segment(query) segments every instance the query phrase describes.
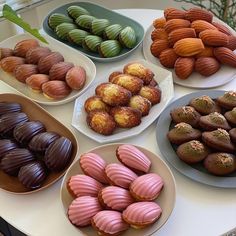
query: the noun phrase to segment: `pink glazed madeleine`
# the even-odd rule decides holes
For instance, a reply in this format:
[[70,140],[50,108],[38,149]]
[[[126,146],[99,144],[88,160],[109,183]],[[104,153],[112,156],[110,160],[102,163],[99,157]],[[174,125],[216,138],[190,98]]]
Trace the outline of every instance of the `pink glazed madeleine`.
[[87,196],[91,196],[95,197],[97,196],[99,191],[103,186],[101,183],[89,176],[84,175],[80,174],[78,175],[72,176],[67,183],[67,188],[70,194],[74,197]]
[[72,223],[73,224],[77,226],[86,226],[91,224],[91,220],[93,216],[97,214],[98,212],[102,210],[102,209],[97,198],[96,197],[86,196],[81,196],[83,197],[79,197],[72,201],[71,205],[69,207],[68,211],[68,215],[69,219]]
[[105,173],[108,180],[111,185],[115,185],[124,188],[129,188],[131,182],[133,182],[138,176],[131,170],[125,166],[117,163],[111,163],[113,164],[108,164],[105,169]]
[[93,227],[98,232],[99,235],[112,236],[116,236],[121,234],[121,233],[129,228],[129,225],[122,219],[122,215],[120,212],[116,211],[106,210],[104,210],[99,212],[92,218],[91,222]]
[[122,211],[127,208],[126,207],[134,202],[134,200],[131,195],[129,191],[125,189],[115,186],[108,186],[99,191],[98,198],[101,205],[108,209],[116,210],[118,211]]
[[91,152],[89,153],[85,153],[80,156],[80,164],[81,168],[85,174],[90,176],[102,183],[107,184],[108,182],[105,176],[105,172],[106,162],[97,154]]
[[134,228],[143,228],[153,223],[158,220],[162,213],[162,209],[161,208],[157,203],[153,202],[137,202],[130,205],[123,211],[122,216],[124,220]]
[[146,173],[150,170],[151,164],[151,162],[147,156],[137,148],[135,146],[127,144],[125,144],[120,146],[119,146],[116,151],[116,153],[118,160],[128,167],[134,170],[135,171],[140,171]]
[[160,193],[163,187],[164,183],[161,177],[158,175],[154,173],[150,173],[148,174],[147,174],[140,176],[131,183],[130,188],[130,192],[133,197],[137,200],[142,201],[151,201],[156,199]]

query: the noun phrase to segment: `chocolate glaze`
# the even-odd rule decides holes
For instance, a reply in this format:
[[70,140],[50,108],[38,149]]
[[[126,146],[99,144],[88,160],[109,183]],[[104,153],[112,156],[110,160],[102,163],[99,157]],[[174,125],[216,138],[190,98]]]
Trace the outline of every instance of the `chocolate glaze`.
[[31,121],[20,124],[19,124],[14,128],[13,135],[17,142],[18,142],[22,145],[27,145],[32,138],[33,137],[39,133],[44,132],[45,130],[45,128],[43,124],[39,121]]
[[16,176],[18,173],[20,168],[25,165],[35,160],[34,156],[33,155],[28,149],[21,148],[17,148],[8,152],[2,159],[0,165],[1,169],[6,173],[10,175]]
[[11,150],[16,148],[18,147],[16,143],[11,140],[7,139],[4,139],[0,140],[0,161],[1,159],[5,154]]
[[59,134],[58,134],[54,132],[42,132],[44,133],[40,133],[34,136],[29,143],[29,146],[30,150],[37,152],[45,152],[45,151],[50,144],[60,137]]
[[35,189],[41,187],[41,186],[43,182],[46,178],[47,176],[46,169],[43,163],[41,162],[36,161],[25,165],[22,167],[20,169],[18,176],[19,181],[27,188],[30,189]]
[[69,162],[71,158],[72,150],[72,144],[70,140],[68,138],[64,137],[61,137],[55,141],[49,145],[49,146],[46,150],[44,158],[45,163],[48,168],[53,171],[60,171],[64,169]]
[[17,103],[4,102],[0,102],[0,115],[3,115],[7,113],[18,112],[22,111],[21,110],[21,105]]

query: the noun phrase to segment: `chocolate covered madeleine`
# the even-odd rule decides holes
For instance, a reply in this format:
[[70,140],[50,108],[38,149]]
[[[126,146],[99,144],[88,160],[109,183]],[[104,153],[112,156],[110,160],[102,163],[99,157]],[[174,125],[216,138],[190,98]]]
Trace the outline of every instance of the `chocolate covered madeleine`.
[[234,128],[229,131],[230,138],[233,143],[236,143],[236,128]]
[[0,140],[0,161],[2,157],[8,152],[18,147],[16,143],[9,139],[4,139]]
[[0,102],[0,116],[6,114],[6,113],[19,112],[21,111],[21,105],[19,103],[7,102]]
[[37,152],[45,152],[45,151],[50,144],[54,142],[54,141],[60,137],[60,135],[54,132],[43,132],[35,135],[30,141],[28,146],[30,150]]
[[236,126],[236,107],[232,109],[232,110],[225,113],[224,116],[228,122],[234,126],[235,128]]
[[234,91],[227,91],[229,92],[225,92],[224,95],[221,96],[217,98],[217,101],[220,106],[227,109],[234,109],[232,108],[236,107],[236,92]]
[[70,161],[71,160],[72,150],[72,144],[70,140],[68,138],[64,137],[61,137],[55,141],[49,145],[49,146],[46,150],[44,158],[45,163],[48,168],[53,171],[60,171],[64,169]]
[[13,134],[13,135],[17,142],[21,144],[22,145],[27,145],[32,138],[34,136],[37,134],[45,131],[45,126],[39,121],[30,121],[22,124],[17,125],[14,129]]
[[46,169],[43,163],[42,162],[34,161],[36,162],[32,162],[21,167],[18,174],[18,178],[19,180],[26,188],[31,189],[36,189],[40,187],[46,178],[47,176]]
[[15,148],[4,155],[1,161],[0,166],[2,170],[6,173],[10,175],[16,176],[18,173],[21,167],[35,160],[35,158],[33,154],[27,149],[21,148]]

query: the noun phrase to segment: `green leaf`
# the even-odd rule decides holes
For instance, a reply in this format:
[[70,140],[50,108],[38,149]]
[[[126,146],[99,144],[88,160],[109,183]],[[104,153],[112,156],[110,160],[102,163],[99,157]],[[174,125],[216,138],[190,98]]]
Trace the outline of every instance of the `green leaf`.
[[32,35],[41,41],[48,44],[47,40],[39,33],[38,29],[32,29],[30,25],[17,15],[17,14],[9,5],[5,4],[3,7],[3,17],[8,20],[14,23],[19,26]]

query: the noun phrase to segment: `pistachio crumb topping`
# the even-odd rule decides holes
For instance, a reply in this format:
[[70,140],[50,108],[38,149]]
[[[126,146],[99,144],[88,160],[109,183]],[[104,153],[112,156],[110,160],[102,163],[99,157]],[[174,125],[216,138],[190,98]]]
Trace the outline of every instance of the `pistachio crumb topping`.
[[231,139],[230,138],[229,134],[226,130],[219,128],[217,130],[213,131],[212,132],[213,136],[215,136],[215,137],[220,139],[227,140],[227,141]]
[[224,97],[232,101],[235,101],[236,99],[236,92],[232,91],[228,91],[230,92],[226,92],[224,95]]
[[204,145],[200,142],[195,140],[191,141],[190,140],[190,145],[193,150],[200,151],[203,149],[204,149]]
[[217,160],[216,164],[220,166],[229,167],[230,167],[235,163],[233,163],[234,161],[231,155],[226,153],[219,153],[217,156]]
[[217,112],[212,112],[214,113],[210,113],[209,116],[210,120],[218,124],[223,124],[225,121],[226,120],[224,116],[221,114]]
[[203,107],[208,108],[208,109],[213,107],[215,103],[214,102],[209,96],[204,95],[200,97],[195,99],[195,101],[197,104],[198,105]]

